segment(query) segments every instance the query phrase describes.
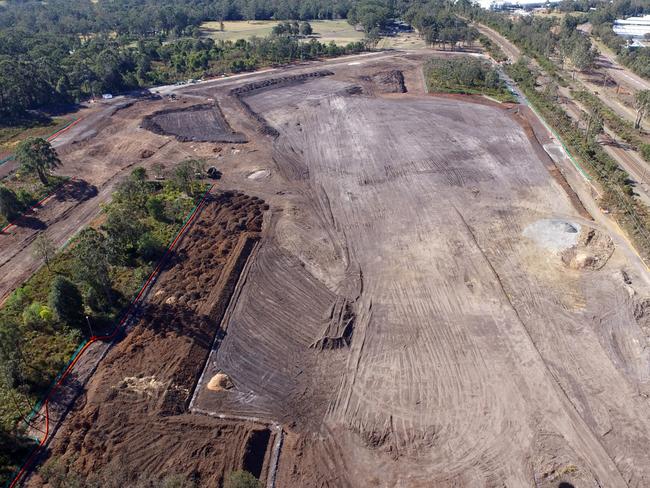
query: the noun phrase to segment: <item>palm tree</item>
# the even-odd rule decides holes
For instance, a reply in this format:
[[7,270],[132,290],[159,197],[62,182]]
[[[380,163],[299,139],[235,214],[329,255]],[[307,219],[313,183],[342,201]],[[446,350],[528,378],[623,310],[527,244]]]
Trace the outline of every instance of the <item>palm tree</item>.
[[16,158],[24,170],[32,172],[36,172],[41,182],[46,186],[48,182],[47,177],[50,171],[59,167],[61,163],[56,151],[49,142],[42,138],[30,137],[19,143],[16,153]]

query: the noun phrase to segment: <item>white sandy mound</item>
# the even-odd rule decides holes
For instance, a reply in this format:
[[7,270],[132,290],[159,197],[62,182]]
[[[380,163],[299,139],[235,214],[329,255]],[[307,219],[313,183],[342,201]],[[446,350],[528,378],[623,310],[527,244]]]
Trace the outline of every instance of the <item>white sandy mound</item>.
[[220,391],[232,389],[234,385],[228,376],[228,375],[222,372],[219,372],[213,376],[207,384],[207,388],[212,391]]

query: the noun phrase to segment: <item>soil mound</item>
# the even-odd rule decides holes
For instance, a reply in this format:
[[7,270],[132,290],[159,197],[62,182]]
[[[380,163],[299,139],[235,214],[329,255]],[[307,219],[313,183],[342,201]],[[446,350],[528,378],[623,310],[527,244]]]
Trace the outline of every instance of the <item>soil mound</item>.
[[221,372],[214,375],[210,380],[207,385],[207,389],[214,391],[222,391],[232,389],[234,385],[230,378],[227,374]]
[[199,142],[212,142],[243,143],[247,141],[243,134],[235,132],[231,129],[217,105],[203,104],[187,108],[163,110],[145,117],[141,125],[144,128],[158,134],[165,135],[172,135],[182,142],[194,141]]
[[561,257],[564,264],[571,269],[586,269],[597,270],[602,268],[606,263],[614,250],[614,245],[611,238],[595,229],[583,226],[578,236],[577,244],[562,253]]

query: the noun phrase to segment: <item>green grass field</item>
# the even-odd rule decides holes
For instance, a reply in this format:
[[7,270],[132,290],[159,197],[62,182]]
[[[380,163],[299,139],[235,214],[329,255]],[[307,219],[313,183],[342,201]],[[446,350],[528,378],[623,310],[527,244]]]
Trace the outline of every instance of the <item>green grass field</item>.
[[15,149],[19,142],[30,136],[37,137],[47,137],[56,131],[62,128],[71,121],[69,117],[56,117],[45,123],[34,122],[33,126],[28,127],[24,125],[0,127],[0,155],[12,153]]
[[[224,21],[224,30],[220,31],[220,23],[217,21],[206,22],[201,25],[201,30],[204,36],[210,37],[216,40],[226,40],[249,39],[254,36],[261,37],[269,36],[274,26],[280,21],[270,21],[257,20],[255,21]],[[314,32],[313,37],[319,41],[326,43],[332,41],[339,45],[343,45],[364,39],[364,33],[356,30],[345,20],[323,20],[321,21],[310,21]]]
[[382,37],[377,44],[377,48],[382,49],[422,49],[427,47],[423,39],[418,36],[415,32],[402,32],[395,36],[389,37]]

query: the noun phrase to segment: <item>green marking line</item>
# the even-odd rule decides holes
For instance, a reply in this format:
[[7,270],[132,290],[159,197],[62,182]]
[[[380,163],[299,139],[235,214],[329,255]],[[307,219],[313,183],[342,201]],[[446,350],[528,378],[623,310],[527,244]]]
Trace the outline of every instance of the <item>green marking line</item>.
[[571,162],[587,181],[591,181],[593,179],[588,174],[576,160],[573,156],[560,136],[556,132],[552,127],[550,127],[542,116],[529,101],[526,96],[526,103],[537,116],[546,128],[551,132],[561,145],[566,153]]

